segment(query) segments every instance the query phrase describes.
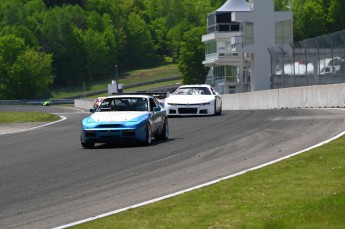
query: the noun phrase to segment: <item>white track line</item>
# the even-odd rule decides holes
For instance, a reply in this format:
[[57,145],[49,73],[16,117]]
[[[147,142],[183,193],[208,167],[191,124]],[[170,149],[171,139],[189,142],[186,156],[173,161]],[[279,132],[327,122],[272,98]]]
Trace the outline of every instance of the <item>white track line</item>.
[[208,186],[219,182],[228,179],[244,174],[250,171],[256,170],[264,167],[281,161],[297,155],[315,148],[330,142],[344,135],[345,131],[334,137],[310,147],[289,155],[283,157],[263,164],[243,171],[234,174],[206,183],[177,192],[157,198],[120,209],[106,213],[96,216],[95,216],[82,220],[68,224],[53,228],[54,229],[62,229],[74,226],[91,221],[102,218],[122,212],[131,209],[140,207],[149,204],[163,200],[188,192]]
[[37,126],[29,128],[13,131],[12,132],[0,133],[0,135],[10,134],[15,133],[27,131],[39,128],[50,125],[63,121],[67,119],[65,116],[58,116],[62,119],[52,122]]

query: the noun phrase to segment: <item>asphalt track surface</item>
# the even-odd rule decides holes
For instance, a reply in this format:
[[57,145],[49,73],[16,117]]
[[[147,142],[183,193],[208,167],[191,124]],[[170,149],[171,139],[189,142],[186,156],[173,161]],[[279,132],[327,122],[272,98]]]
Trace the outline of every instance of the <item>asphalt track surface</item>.
[[309,147],[331,138],[345,130],[345,111],[338,109],[259,110],[255,111],[224,111],[221,116],[207,117],[170,118],[170,139],[165,142],[155,142],[149,147],[134,144],[120,145],[99,144],[93,149],[82,149],[79,141],[80,121],[89,114],[75,109],[58,106],[45,107],[35,106],[1,106],[0,110],[17,110],[40,111],[66,116],[66,120],[47,126],[22,132],[0,135],[0,228],[52,228],[133,205],[212,181],[279,158]]

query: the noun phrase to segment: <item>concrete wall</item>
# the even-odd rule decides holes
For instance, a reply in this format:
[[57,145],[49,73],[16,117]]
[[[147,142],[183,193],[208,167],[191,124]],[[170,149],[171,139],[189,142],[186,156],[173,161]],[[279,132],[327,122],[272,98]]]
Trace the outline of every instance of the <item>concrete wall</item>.
[[83,109],[88,110],[91,108],[93,108],[93,104],[94,100],[86,99],[75,99],[74,102],[74,107]]
[[[336,107],[345,108],[345,84],[332,84],[330,85],[320,85],[303,87],[299,87],[269,90],[235,94],[228,94],[222,95],[223,110],[242,110],[265,109],[303,108],[313,108]],[[76,107],[88,110],[93,106],[93,100],[84,100],[76,99],[74,103]]]
[[253,92],[245,93],[222,95],[223,106],[223,110],[239,110],[262,109],[272,109],[295,108],[312,108],[335,107],[345,107],[345,84],[332,84],[330,85],[320,85],[312,86],[277,89]]

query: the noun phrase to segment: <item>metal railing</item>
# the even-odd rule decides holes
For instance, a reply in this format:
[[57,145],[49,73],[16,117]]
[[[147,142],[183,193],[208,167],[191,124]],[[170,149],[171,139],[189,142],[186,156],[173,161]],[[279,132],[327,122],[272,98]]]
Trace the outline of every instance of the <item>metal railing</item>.
[[271,56],[271,88],[282,88],[324,84],[345,83],[345,30],[338,32],[313,38],[312,38],[286,45],[277,46],[269,48],[269,52]]

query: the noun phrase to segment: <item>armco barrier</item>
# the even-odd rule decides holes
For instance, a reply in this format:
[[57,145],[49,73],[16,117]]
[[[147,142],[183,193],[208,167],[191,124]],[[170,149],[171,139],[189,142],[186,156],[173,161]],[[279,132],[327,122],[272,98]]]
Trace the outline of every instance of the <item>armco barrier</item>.
[[[0,100],[0,105],[40,105],[46,100]],[[73,104],[74,100],[70,99],[50,99],[51,103],[56,105],[59,104]]]
[[[345,84],[332,84],[328,85],[320,85],[312,86],[277,89],[235,94],[222,94],[223,110],[243,110],[266,109],[304,108],[336,108],[338,107],[345,108]],[[89,110],[88,109],[92,107],[93,101],[91,100],[82,100],[78,99],[74,102],[76,107]]]

